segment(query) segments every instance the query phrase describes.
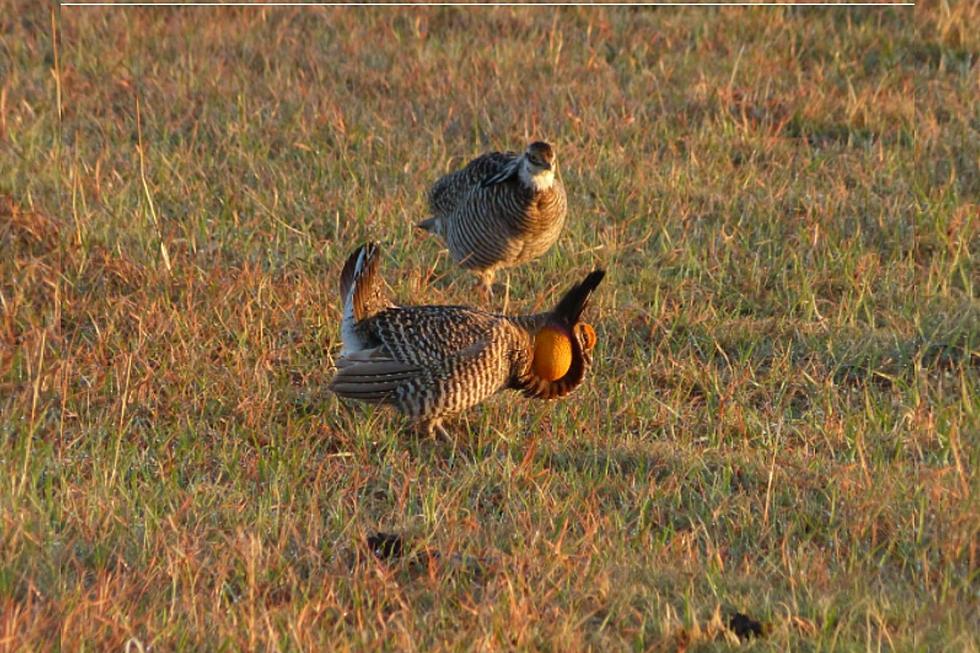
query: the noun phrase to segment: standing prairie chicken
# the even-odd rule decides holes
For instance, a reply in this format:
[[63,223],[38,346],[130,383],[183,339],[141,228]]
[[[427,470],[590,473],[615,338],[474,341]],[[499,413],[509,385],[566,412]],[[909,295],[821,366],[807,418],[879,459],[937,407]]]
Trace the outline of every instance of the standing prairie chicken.
[[594,329],[580,318],[590,296],[605,275],[604,270],[596,270],[570,289],[550,312],[520,316],[507,316],[461,306],[398,306],[389,301],[378,271],[380,248],[375,242],[360,246],[346,261],[339,284],[344,309],[341,329],[342,349],[330,387],[337,395],[366,402],[390,405],[419,423],[426,434],[445,433],[440,420],[476,405],[502,389],[515,389],[532,398],[551,399],[566,396],[581,384],[591,364],[591,353],[596,341]]
[[527,262],[544,254],[557,240],[563,227],[567,211],[566,192],[557,171],[557,163],[552,145],[541,141],[531,143],[523,154],[494,152],[485,154],[471,161],[462,169],[444,176],[437,181],[429,192],[428,200],[432,216],[417,226],[442,236],[453,259],[463,267],[475,271],[481,278],[486,292],[490,295],[495,271]]

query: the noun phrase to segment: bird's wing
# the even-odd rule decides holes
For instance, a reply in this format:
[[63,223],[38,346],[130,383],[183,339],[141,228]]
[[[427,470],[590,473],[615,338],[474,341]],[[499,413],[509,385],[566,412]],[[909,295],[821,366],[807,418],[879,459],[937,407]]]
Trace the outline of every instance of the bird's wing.
[[521,155],[513,152],[491,152],[480,156],[471,161],[462,169],[446,175],[439,179],[433,186],[429,194],[430,209],[434,215],[451,213],[458,205],[474,188],[487,186],[501,182],[517,172]]
[[520,168],[521,156],[515,153],[510,152],[506,154],[506,160],[499,161],[496,166],[496,170],[492,172],[488,170],[483,176],[480,183],[481,187],[486,188],[503,182],[518,174]]
[[329,386],[330,390],[340,396],[372,403],[382,402],[396,391],[402,384],[418,379],[424,370],[421,366],[396,360],[381,347],[346,354],[336,361],[337,371]]
[[370,403],[381,403],[394,397],[402,390],[409,392],[425,389],[437,393],[451,391],[453,386],[494,365],[493,352],[489,346],[489,340],[480,340],[439,360],[434,360],[425,365],[417,365],[396,360],[382,348],[367,350],[337,360],[338,371],[328,387],[337,395]]

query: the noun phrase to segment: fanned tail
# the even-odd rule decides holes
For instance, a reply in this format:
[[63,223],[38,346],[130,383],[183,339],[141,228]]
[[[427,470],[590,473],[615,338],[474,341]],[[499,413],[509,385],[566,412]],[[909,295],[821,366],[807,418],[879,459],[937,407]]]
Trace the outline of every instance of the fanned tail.
[[376,242],[369,242],[360,246],[348,257],[340,277],[340,294],[343,305],[342,338],[344,351],[360,349],[360,342],[354,329],[357,323],[390,305],[383,280],[378,272],[380,257],[380,245]]

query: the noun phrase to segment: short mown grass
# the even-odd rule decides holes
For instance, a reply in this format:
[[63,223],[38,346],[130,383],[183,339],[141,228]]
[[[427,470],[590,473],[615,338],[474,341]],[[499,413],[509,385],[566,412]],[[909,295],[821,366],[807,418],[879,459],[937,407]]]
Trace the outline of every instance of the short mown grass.
[[[0,647],[13,650],[680,650],[684,649],[974,651],[980,647],[978,463],[980,423],[980,196],[979,9],[970,2],[921,2],[914,8],[830,9],[80,9],[14,0],[0,22]],[[337,280],[344,257],[364,239],[383,240],[385,274],[397,297],[431,303],[480,303],[472,278],[450,265],[439,245],[412,227],[425,213],[425,190],[439,175],[490,148],[519,148],[533,137],[555,142],[571,203],[568,227],[551,253],[510,275],[510,310],[534,310],[597,264],[610,271],[588,314],[600,337],[595,372],[570,400],[545,405],[503,394],[452,423],[453,442],[419,439],[396,414],[342,403],[325,390],[339,338]],[[750,640],[735,635],[736,612],[762,624]],[[367,545],[378,532],[397,537],[398,548]]]

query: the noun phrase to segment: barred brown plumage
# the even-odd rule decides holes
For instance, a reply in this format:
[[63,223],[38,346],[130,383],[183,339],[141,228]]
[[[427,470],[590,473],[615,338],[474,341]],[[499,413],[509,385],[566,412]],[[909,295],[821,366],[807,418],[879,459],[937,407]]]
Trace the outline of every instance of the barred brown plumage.
[[557,163],[552,145],[539,141],[531,143],[523,154],[491,152],[472,160],[462,169],[444,176],[435,183],[429,194],[429,204],[432,216],[417,226],[442,237],[452,257],[458,264],[479,274],[488,293],[496,270],[521,264],[541,256],[557,241],[564,224],[567,212],[567,202],[564,186],[557,172]]
[[[531,398],[554,399],[568,395],[582,383],[591,364],[595,337],[594,330],[580,319],[589,298],[606,273],[596,269],[568,291],[551,312],[511,317],[462,306],[399,306],[389,301],[379,274],[380,248],[377,243],[365,243],[349,256],[343,270],[340,287],[343,305],[342,350],[329,388],[341,397],[389,405],[421,424],[426,433],[445,433],[440,420],[474,406],[502,389],[514,389]],[[546,330],[566,336],[571,359],[562,377],[552,380],[539,376],[535,370],[535,338]]]

